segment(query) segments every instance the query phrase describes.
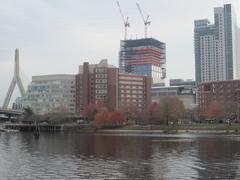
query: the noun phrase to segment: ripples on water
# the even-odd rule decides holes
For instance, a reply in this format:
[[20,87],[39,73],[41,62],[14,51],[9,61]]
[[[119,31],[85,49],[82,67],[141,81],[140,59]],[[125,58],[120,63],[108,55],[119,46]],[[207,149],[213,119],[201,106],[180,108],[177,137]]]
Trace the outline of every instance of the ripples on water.
[[208,135],[190,135],[186,134],[176,135],[125,135],[75,134],[66,134],[62,133],[56,134],[42,134],[36,141],[30,133],[24,133],[12,134],[2,133],[0,136],[0,180],[8,179],[12,180],[19,179],[29,180],[38,179],[119,179],[123,178],[130,179],[136,178],[145,179],[223,179],[240,179],[239,169],[240,163],[240,140],[239,136]]

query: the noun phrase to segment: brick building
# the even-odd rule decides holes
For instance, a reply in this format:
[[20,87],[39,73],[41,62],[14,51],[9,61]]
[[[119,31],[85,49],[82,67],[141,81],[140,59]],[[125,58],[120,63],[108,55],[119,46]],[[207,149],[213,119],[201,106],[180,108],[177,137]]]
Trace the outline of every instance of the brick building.
[[119,74],[118,80],[119,82],[118,86],[119,96],[119,104],[117,104],[121,107],[136,107],[140,110],[142,111],[147,109],[151,103],[151,81],[152,81],[150,76],[133,75],[129,74]]
[[82,65],[79,66],[79,74],[76,75],[76,112],[81,113],[86,105],[90,103],[95,103],[99,101],[103,102],[106,106],[112,109],[118,108],[124,106],[124,107],[131,106],[136,106],[141,112],[145,109],[150,105],[151,101],[151,77],[139,75],[125,74],[120,74],[119,69],[112,65],[108,65],[107,60],[103,60],[98,64],[90,64],[86,62]]
[[204,114],[207,110],[211,103],[215,101],[219,102],[223,107],[226,113],[232,113],[237,111],[237,104],[240,103],[240,80],[230,80],[228,81],[219,81],[213,82],[203,83],[198,86],[198,102],[201,114]]

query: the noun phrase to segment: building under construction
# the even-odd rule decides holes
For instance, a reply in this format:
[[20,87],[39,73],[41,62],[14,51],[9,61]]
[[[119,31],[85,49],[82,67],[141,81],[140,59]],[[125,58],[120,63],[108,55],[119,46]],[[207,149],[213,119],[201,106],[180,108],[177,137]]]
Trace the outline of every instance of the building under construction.
[[143,38],[145,39],[129,40],[125,40],[121,41],[119,57],[119,63],[120,71],[125,73],[129,73],[143,75],[147,75],[152,77],[153,83],[154,85],[158,84],[164,84],[164,80],[166,77],[166,47],[165,43],[164,43],[152,38]]

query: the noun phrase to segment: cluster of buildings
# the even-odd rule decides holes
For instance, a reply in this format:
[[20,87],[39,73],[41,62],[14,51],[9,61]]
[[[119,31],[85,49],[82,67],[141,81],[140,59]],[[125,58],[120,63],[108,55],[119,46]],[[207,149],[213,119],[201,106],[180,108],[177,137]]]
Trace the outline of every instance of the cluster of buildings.
[[214,9],[214,24],[212,24],[206,19],[196,20],[194,23],[195,27],[194,32],[195,56],[196,74],[196,82],[199,83],[213,81],[218,81],[238,79],[240,78],[240,59],[239,61],[240,53],[240,46],[239,42],[240,34],[240,30],[238,26],[235,14],[231,4],[227,4],[222,7],[218,7]]
[[110,109],[127,108],[135,108],[140,111],[148,109],[152,102],[152,85],[163,85],[166,74],[166,70],[165,65],[166,61],[165,56],[165,44],[153,38],[144,38],[146,39],[128,40],[121,41],[121,48],[119,54],[119,68],[109,64],[106,59],[101,60],[98,64],[90,64],[86,62],[79,66],[79,70],[77,74],[69,75],[61,75],[63,74],[53,75],[33,76],[32,81],[29,85],[27,91],[24,96],[18,99],[17,104],[21,104],[25,107],[28,106],[32,108],[34,112],[41,114],[65,110],[66,112],[77,113],[82,113],[84,109],[88,104],[101,102]]
[[76,112],[81,114],[87,104],[92,103],[103,102],[107,107],[111,109],[122,108],[129,108],[133,106],[137,108],[141,111],[148,108],[151,103],[151,87],[152,81],[150,76],[145,76],[133,74],[121,73],[119,72],[119,68],[109,65],[108,64],[107,60],[103,60],[98,64],[90,64],[86,62],[83,65],[79,66],[79,72],[76,76]]
[[214,22],[212,25],[209,20],[205,19],[197,20],[194,23],[194,34],[195,56],[195,67],[197,90],[197,102],[199,106],[201,115],[204,115],[211,104],[214,101],[222,104],[227,112],[229,112],[231,107],[235,103],[240,103],[239,99],[240,67],[240,30],[237,25],[237,21],[233,7],[229,4],[226,4],[222,7],[214,8]]
[[90,103],[103,102],[109,109],[135,107],[142,111],[146,110],[152,102],[159,102],[163,96],[177,96],[184,104],[187,109],[192,109],[199,105],[200,111],[204,114],[212,101],[217,100],[223,102],[233,102],[240,101],[240,79],[240,60],[240,30],[237,24],[236,18],[231,4],[226,4],[222,7],[214,8],[214,22],[212,25],[208,19],[194,20],[195,67],[196,81],[190,80],[172,79],[169,86],[165,86],[166,72],[166,44],[154,38],[147,38],[132,40],[123,40],[120,42],[119,61],[119,68],[108,64],[108,60],[102,60],[97,64],[90,64],[86,62],[79,66],[79,70],[77,74],[65,75],[53,75],[33,76],[31,84],[28,86],[27,93],[17,101],[25,106],[30,106],[36,112],[42,114],[56,111],[60,107],[68,112],[79,113],[81,114],[85,106]]
[[171,85],[169,86],[153,86],[152,89],[152,102],[157,102],[161,101],[161,98],[168,96],[173,96],[178,97],[178,99],[182,101],[186,109],[194,109],[196,106],[196,90],[195,81],[191,80],[192,79],[187,80],[177,79],[171,79],[169,83]]

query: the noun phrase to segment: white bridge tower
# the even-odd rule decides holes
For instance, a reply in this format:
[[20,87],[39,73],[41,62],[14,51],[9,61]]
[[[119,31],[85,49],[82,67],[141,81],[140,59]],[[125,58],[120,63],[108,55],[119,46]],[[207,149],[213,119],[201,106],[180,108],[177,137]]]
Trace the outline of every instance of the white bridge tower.
[[15,62],[14,71],[14,75],[9,88],[3,104],[3,109],[7,109],[12,95],[16,85],[17,85],[20,91],[22,97],[25,93],[25,90],[22,82],[20,77],[19,68],[19,49],[16,49],[15,52]]

